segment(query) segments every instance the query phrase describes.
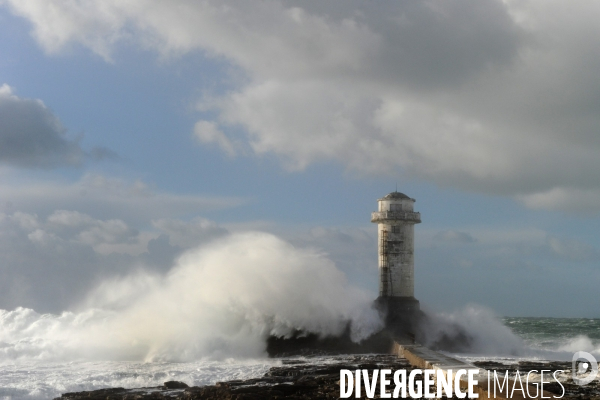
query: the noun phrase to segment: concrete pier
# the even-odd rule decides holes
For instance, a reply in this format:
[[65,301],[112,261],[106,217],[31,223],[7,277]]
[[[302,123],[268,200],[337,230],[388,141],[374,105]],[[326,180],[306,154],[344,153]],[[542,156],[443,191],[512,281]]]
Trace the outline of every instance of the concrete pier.
[[[479,373],[475,376],[478,382],[473,391],[479,395],[479,399],[515,400],[553,398],[555,395],[549,392],[539,390],[534,386],[522,381],[522,386],[526,393],[524,397],[521,390],[516,391],[512,391],[513,386],[518,388],[522,387],[512,379],[507,379],[506,383],[502,383],[503,389],[493,380],[493,374],[488,386],[488,371],[465,362],[432,350],[420,345],[412,345],[402,344],[402,341],[395,341],[392,350],[393,354],[408,360],[412,366],[418,367],[420,369],[428,369],[441,370],[446,377],[450,373],[454,374],[458,370],[463,369],[467,370],[472,369],[478,369]],[[460,387],[466,392],[468,384],[466,375],[461,381]],[[526,386],[530,391],[527,392]],[[531,396],[527,395],[529,392]]]

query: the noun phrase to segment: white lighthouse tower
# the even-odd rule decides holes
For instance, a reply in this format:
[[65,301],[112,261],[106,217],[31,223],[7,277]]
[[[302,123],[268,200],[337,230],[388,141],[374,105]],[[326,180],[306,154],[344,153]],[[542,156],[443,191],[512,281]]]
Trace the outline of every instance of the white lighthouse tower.
[[379,301],[385,303],[390,312],[413,311],[419,309],[419,303],[414,297],[414,225],[421,222],[420,213],[413,210],[415,200],[402,193],[395,191],[378,200],[378,211],[372,213],[371,222],[378,224],[379,275]]

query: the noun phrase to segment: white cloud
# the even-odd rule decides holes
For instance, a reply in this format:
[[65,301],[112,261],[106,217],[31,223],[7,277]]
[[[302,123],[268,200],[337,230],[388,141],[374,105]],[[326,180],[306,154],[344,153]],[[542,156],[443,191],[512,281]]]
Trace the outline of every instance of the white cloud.
[[553,253],[568,260],[577,261],[583,261],[596,260],[600,257],[600,252],[591,245],[575,240],[566,240],[555,237],[548,237],[548,245]]
[[562,187],[556,187],[546,191],[542,192],[516,196],[517,200],[521,202],[531,209],[543,209],[571,213],[573,212],[585,214],[590,213],[596,213],[600,211],[600,189],[581,189],[570,187],[560,188]]
[[[99,219],[119,219],[133,225],[143,225],[156,218],[172,218],[199,214],[205,211],[237,206],[243,203],[244,199],[229,197],[213,197],[198,195],[182,195],[159,191],[141,181],[129,181],[97,174],[88,174],[75,182],[25,182],[17,180],[11,182],[9,178],[0,185],[0,197],[5,208],[14,208],[19,211],[49,215],[56,210],[64,209],[90,215]],[[63,216],[65,222],[69,221],[68,216]]]
[[113,253],[105,246],[116,245],[128,245],[129,249],[121,247],[120,252],[136,255],[146,251],[146,242],[140,242],[140,235],[138,231],[128,226],[124,221],[117,219],[104,220],[96,219],[90,216],[76,211],[57,210],[46,218],[41,218],[36,215],[22,212],[16,212],[12,214],[0,214],[0,223],[9,230],[3,232],[22,232],[33,243],[45,246],[50,245],[61,246],[67,243],[75,243],[79,245],[89,245],[97,252],[104,254]]
[[37,229],[27,235],[28,238],[31,242],[41,246],[52,246],[56,249],[59,249],[61,239],[56,236],[55,234],[46,232],[41,229]]
[[138,235],[138,231],[129,227],[124,221],[118,219],[102,220],[95,219],[85,214],[75,211],[58,210],[49,216],[47,220],[54,228],[60,231],[66,231],[60,228],[69,228],[77,232],[75,239],[80,242],[93,246],[97,252],[100,246],[121,243],[135,243]]
[[236,152],[233,142],[220,130],[214,122],[206,121],[198,121],[194,127],[194,135],[201,143],[205,143],[207,144],[214,143],[230,156],[234,156]]
[[[211,221],[199,218],[189,221],[170,219],[162,219],[152,222],[154,226],[142,231],[119,219],[98,219],[87,214],[71,210],[56,210],[46,217],[24,212],[0,213],[0,251],[3,257],[0,267],[0,309],[9,309],[19,306],[33,307],[38,310],[59,311],[75,305],[100,279],[118,277],[143,269],[147,271],[166,271],[170,269],[176,257],[185,250],[224,236],[230,232]],[[150,221],[146,221],[145,225],[150,225]]]
[[[599,250],[575,237],[559,236],[548,230],[515,227],[513,223],[511,228],[493,227],[463,227],[478,241],[468,244],[468,252],[464,246],[442,245],[435,239],[441,230],[424,226],[416,228],[415,270],[416,296],[425,306],[429,305],[438,310],[443,309],[448,310],[469,302],[491,306],[503,315],[519,316],[544,315],[562,316],[583,315],[592,317],[598,313],[593,298],[597,284]],[[579,301],[566,301],[555,293],[577,294]],[[448,288],[452,288],[453,296],[448,296]]]
[[[595,19],[600,5],[587,2],[567,3],[556,0],[498,1],[436,1],[380,3],[375,7],[350,0],[334,7],[318,1],[307,1],[296,7],[276,0],[250,4],[242,1],[109,1],[69,2],[38,0],[26,2],[9,0],[11,10],[32,22],[34,37],[51,53],[77,42],[108,59],[118,42],[134,43],[168,57],[196,51],[229,61],[244,76],[233,89],[220,98],[203,99],[202,109],[212,108],[217,116],[216,121],[200,121],[195,134],[201,141],[214,143],[231,155],[246,144],[258,154],[275,153],[289,169],[301,169],[314,162],[332,159],[359,173],[400,172],[448,186],[488,193],[517,196],[532,207],[561,208],[552,201],[528,196],[555,191],[571,191],[573,210],[586,208],[585,192],[600,190],[600,144],[597,133],[600,122],[596,105],[600,95],[598,46],[600,27]],[[230,127],[242,127],[247,137],[228,138]]]
[[152,221],[153,226],[163,232],[169,235],[171,244],[184,248],[190,248],[198,245],[199,243],[226,235],[229,231],[212,221],[198,217],[188,221],[173,219],[169,219],[165,218]]
[[121,17],[121,11],[109,2],[103,2],[93,3],[74,1],[68,3],[60,2],[28,1],[30,2],[9,2],[19,14],[36,21],[35,28],[32,34],[49,53],[57,52],[69,43],[73,41],[73,37],[77,37],[80,42],[108,60],[110,60],[110,50],[112,44],[124,35],[115,28],[125,23],[125,16]]
[[469,233],[452,230],[446,230],[440,232],[434,236],[434,240],[445,242],[458,243],[472,243],[476,241]]
[[[55,223],[31,213],[16,212],[12,214],[0,213],[0,251],[3,256],[0,268],[0,308],[9,309],[19,306],[34,307],[41,310],[59,311],[66,308],[83,295],[99,277],[126,272],[135,267],[135,261],[126,252],[113,254],[97,252],[93,246],[80,240],[78,236],[86,227],[65,230]],[[100,224],[104,221],[93,220],[90,216],[82,216],[90,223]],[[102,245],[97,240],[95,246]],[[143,248],[145,244],[137,244]]]
[[22,173],[6,174],[0,187],[0,251],[2,258],[0,265],[0,309],[11,309],[18,306],[31,307],[41,311],[59,311],[73,306],[101,279],[121,276],[142,268],[146,270],[165,271],[171,267],[175,258],[186,248],[224,235],[228,231],[213,222],[200,218],[187,221],[175,219],[196,216],[206,211],[236,206],[242,203],[242,199],[173,194],[159,190],[141,181],[131,181],[90,174],[75,182],[27,181]]

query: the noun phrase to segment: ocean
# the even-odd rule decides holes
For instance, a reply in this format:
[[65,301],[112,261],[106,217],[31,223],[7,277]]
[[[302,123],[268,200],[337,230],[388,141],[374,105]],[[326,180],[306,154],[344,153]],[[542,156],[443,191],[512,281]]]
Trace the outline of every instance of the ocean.
[[586,351],[592,353],[598,353],[600,350],[600,319],[574,318],[508,318],[503,318],[503,323],[507,326],[517,335],[524,340],[529,347],[543,351],[547,350],[564,351],[571,353],[577,351]]
[[[91,390],[108,387],[123,387],[128,388],[158,386],[169,380],[176,380],[199,386],[232,379],[244,379],[261,376],[270,368],[281,364],[281,360],[258,357],[201,358],[196,361],[179,362],[157,361],[152,362],[132,361],[92,361],[64,355],[64,360],[49,355],[55,350],[42,337],[22,336],[12,342],[2,330],[4,326],[0,324],[0,366],[0,400],[19,400],[50,399],[66,392]],[[507,328],[501,339],[523,344],[516,352],[513,345],[508,353],[504,347],[491,344],[489,349],[481,348],[477,351],[452,355],[469,360],[487,360],[508,361],[517,359],[548,360],[570,360],[575,351],[587,351],[600,359],[600,319],[564,318],[505,318],[497,320],[496,332],[502,325]],[[312,363],[328,363],[326,356],[309,358],[296,357]],[[507,339],[507,332],[514,337]],[[30,324],[22,329],[31,329]]]

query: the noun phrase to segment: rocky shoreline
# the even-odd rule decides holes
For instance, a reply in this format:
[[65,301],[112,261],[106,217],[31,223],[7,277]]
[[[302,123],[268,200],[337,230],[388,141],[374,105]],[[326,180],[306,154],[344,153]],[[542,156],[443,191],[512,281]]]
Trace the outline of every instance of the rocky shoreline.
[[[309,357],[303,360],[293,359],[282,359],[282,366],[272,367],[263,377],[245,380],[235,380],[202,387],[190,387],[182,382],[167,382],[162,386],[136,389],[114,388],[64,394],[55,400],[130,400],[163,399],[210,400],[307,399],[339,399],[339,369],[377,369],[386,368],[394,370],[399,369],[412,369],[407,360],[392,355],[376,354],[356,355],[332,356],[313,360]],[[569,378],[570,362],[538,362],[524,361],[507,365],[496,362],[474,362],[479,367],[492,370],[504,371],[508,370],[510,375],[518,371],[528,371],[536,369],[565,370],[564,379],[565,395],[563,399],[577,399],[600,400],[600,384],[597,380],[586,386],[576,386]],[[562,393],[562,389],[558,383],[544,385],[544,389],[554,393],[559,397]]]

